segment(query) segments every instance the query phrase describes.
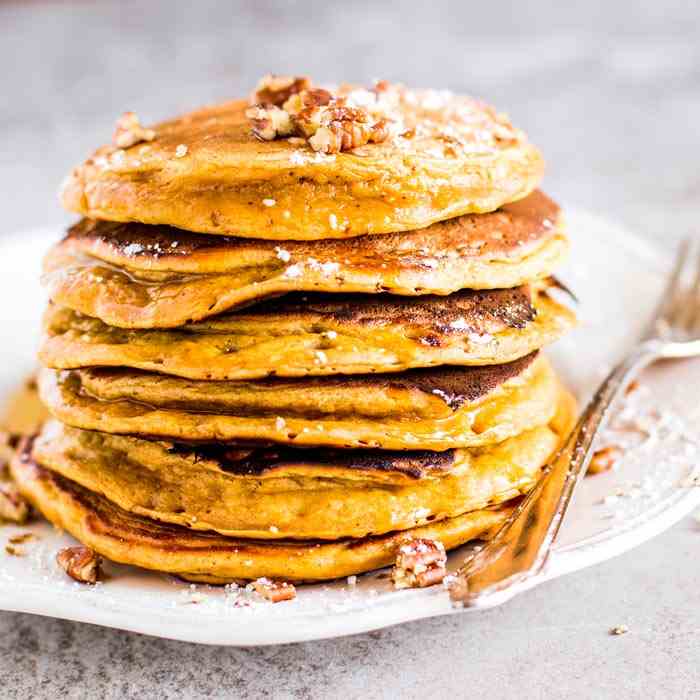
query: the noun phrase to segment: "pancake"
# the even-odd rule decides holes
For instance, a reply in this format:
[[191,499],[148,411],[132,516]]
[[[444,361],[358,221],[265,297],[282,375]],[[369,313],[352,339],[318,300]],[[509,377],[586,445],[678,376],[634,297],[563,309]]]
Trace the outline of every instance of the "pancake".
[[266,539],[335,539],[343,537],[362,537],[412,528],[504,502],[531,489],[542,467],[573,423],[575,407],[569,393],[561,392],[556,417],[550,422],[493,446],[452,450],[440,453],[424,451],[394,452],[277,449],[231,450],[223,446],[195,447],[70,428],[55,421],[48,422],[33,446],[33,457],[38,463],[132,513],[197,530],[213,530],[225,535]]
[[84,429],[193,442],[223,442],[239,444],[278,443],[294,445],[401,450],[421,449],[434,450],[490,444],[549,421],[554,413],[559,386],[556,376],[545,358],[535,353],[510,363],[495,366],[434,368],[390,375],[259,380],[246,382],[189,380],[151,373],[119,369],[41,370],[39,377],[40,396],[52,414],[66,424]]
[[515,360],[558,339],[575,324],[574,313],[548,296],[545,288],[529,286],[503,290],[464,290],[445,297],[428,296],[412,298],[384,295],[289,295],[176,329],[151,330],[114,328],[99,320],[52,304],[44,315],[44,331],[39,354],[42,364],[55,369],[71,369],[90,366],[122,366],[165,373],[191,379],[230,380],[255,379],[273,375],[284,377],[397,371],[444,364],[463,365],[499,364]]
[[66,178],[61,199],[67,209],[95,219],[165,224],[196,232],[274,239],[314,240],[410,230],[465,213],[492,211],[506,203],[523,198],[536,187],[543,174],[543,158],[521,132],[512,128],[505,117],[483,103],[441,92],[400,91],[396,108],[405,135],[335,155],[325,155],[289,139],[267,142],[258,141],[245,114],[248,103],[242,99],[211,106],[154,126],[155,140],[128,148],[102,147]]
[[[230,538],[157,522],[130,513],[72,482],[39,466],[24,452],[13,460],[10,467],[13,478],[23,495],[50,521],[109,560],[176,575],[189,580],[220,583],[264,577],[289,581],[318,581],[354,575],[393,564],[398,546],[407,532],[391,533],[381,536],[325,542],[271,541]],[[439,539],[447,549],[452,549],[476,538],[488,538],[505,520],[513,509],[507,504],[496,508],[475,511],[407,531],[410,536]]]
[[260,299],[294,291],[382,293],[411,296],[432,294],[447,295],[461,289],[488,289],[513,287],[549,276],[564,257],[568,247],[558,206],[539,191],[521,201],[489,214],[464,216],[412,232],[314,243],[257,241],[238,238],[203,236],[167,227],[82,220],[71,229],[66,237],[49,251],[44,264],[44,281],[53,302],[121,328],[169,328],[201,320]]

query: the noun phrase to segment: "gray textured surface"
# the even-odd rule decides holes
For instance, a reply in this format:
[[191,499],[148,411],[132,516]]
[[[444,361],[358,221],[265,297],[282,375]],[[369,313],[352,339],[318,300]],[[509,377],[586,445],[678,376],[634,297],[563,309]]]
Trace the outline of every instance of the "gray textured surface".
[[[424,86],[445,86],[483,96],[509,111],[543,149],[550,164],[546,186],[557,198],[597,210],[662,243],[698,228],[700,206],[700,10],[694,2],[621,2],[553,3],[412,3],[346,2],[269,3],[260,1],[243,5],[224,2],[74,3],[4,3],[0,5],[0,64],[3,68],[0,108],[0,189],[3,193],[3,229],[68,221],[55,202],[55,189],[69,166],[110,135],[115,116],[131,108],[150,121],[202,102],[246,92],[258,76],[270,70],[308,72],[321,79],[384,77]],[[697,565],[700,530],[690,519],[642,548],[598,567],[543,586],[503,608],[474,616],[422,622],[348,639],[255,650],[207,648],[24,615],[0,613],[0,696],[4,698],[71,697],[445,697],[448,693],[518,697],[700,697],[700,572]],[[625,623],[631,632],[621,637],[607,636],[608,628]]]

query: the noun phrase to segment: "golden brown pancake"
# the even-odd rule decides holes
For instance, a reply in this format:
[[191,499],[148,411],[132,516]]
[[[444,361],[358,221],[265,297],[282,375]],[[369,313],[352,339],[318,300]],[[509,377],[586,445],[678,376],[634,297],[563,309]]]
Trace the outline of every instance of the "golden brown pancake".
[[448,551],[476,538],[486,539],[498,529],[513,509],[508,504],[492,509],[479,510],[406,531],[361,539],[343,539],[331,542],[276,541],[233,538],[157,522],[128,512],[112,504],[105,498],[37,465],[26,452],[11,462],[11,473],[23,495],[50,521],[109,560],[176,575],[190,580],[220,583],[264,577],[289,581],[317,581],[343,577],[377,569],[393,563],[397,548],[407,535],[440,540]]
[[274,239],[312,240],[411,230],[466,213],[487,212],[528,195],[542,178],[543,162],[539,151],[490,107],[471,99],[432,92],[406,91],[399,107],[407,136],[335,155],[316,154],[307,146],[285,140],[266,142],[257,140],[244,113],[248,103],[238,100],[207,107],[155,126],[156,140],[123,150],[108,146],[100,148],[82,165],[74,169],[64,184],[62,198],[65,208],[95,219],[165,224],[196,232]]
[[499,364],[514,360],[556,340],[575,324],[574,313],[548,296],[546,289],[525,287],[502,290],[464,290],[445,297],[429,296],[414,298],[383,295],[290,295],[259,303],[252,307],[174,329],[120,329],[62,307],[51,304],[44,315],[44,332],[39,355],[43,364],[54,369],[70,369],[91,366],[122,366],[170,374],[192,379],[229,380],[254,379],[272,375],[283,377],[398,371],[444,364],[463,365]]
[[535,353],[507,364],[472,367],[447,367],[413,370],[400,374],[247,381],[203,381],[123,369],[41,370],[39,377],[40,396],[56,419],[75,427],[118,434],[129,434],[191,442],[223,442],[239,444],[278,443],[295,445],[400,450],[422,449],[435,450],[490,444],[548,422],[554,413],[560,384],[546,358]]
[[512,287],[549,276],[568,250],[558,206],[539,191],[521,201],[489,214],[463,216],[413,232],[310,243],[260,241],[193,234],[167,227],[84,220],[74,226],[65,239],[52,248],[45,260],[44,279],[53,302],[121,328],[169,328],[210,317],[260,299],[293,291],[385,293],[404,295],[450,294],[461,289],[488,289]]
[[221,445],[195,447],[70,428],[55,421],[48,422],[33,446],[33,457],[38,463],[135,514],[199,530],[213,530],[225,535],[263,539],[335,539],[343,537],[363,537],[412,528],[507,501],[531,488],[542,467],[572,424],[575,407],[569,393],[561,392],[556,416],[549,425],[535,428],[493,446],[437,452],[419,451],[407,452],[272,449],[231,450]]

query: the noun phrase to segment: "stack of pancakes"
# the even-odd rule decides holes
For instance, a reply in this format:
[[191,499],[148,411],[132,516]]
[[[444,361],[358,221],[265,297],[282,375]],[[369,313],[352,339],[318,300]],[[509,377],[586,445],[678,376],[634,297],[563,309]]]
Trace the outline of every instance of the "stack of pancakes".
[[46,256],[44,279],[50,295],[41,350],[40,395],[53,416],[11,465],[20,491],[52,521],[107,558],[200,581],[219,582],[263,577],[296,581],[321,580],[360,573],[392,563],[399,543],[416,536],[440,541],[448,549],[495,532],[521,495],[530,489],[571,423],[574,403],[539,350],[573,326],[573,314],[550,296],[553,272],[568,249],[558,206],[536,188],[543,172],[539,152],[502,116],[480,102],[447,94],[396,89],[391,122],[402,125],[389,139],[331,153],[319,152],[297,135],[262,142],[252,131],[244,99],[207,108],[158,125],[124,147],[104,146],[71,174],[63,189],[63,204],[84,216]]

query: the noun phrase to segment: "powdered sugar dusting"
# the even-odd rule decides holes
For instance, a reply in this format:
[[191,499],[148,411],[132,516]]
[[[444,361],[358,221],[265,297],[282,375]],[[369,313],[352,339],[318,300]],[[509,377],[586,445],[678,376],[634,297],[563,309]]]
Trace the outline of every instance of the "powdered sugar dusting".
[[299,264],[293,264],[286,269],[284,273],[284,277],[292,279],[300,277],[302,273],[302,266]]
[[[600,434],[595,448],[615,447],[621,449],[621,457],[614,462],[609,475],[609,492],[600,499],[601,517],[619,520],[628,520],[638,516],[675,487],[690,488],[700,486],[700,436],[679,413],[667,407],[659,406],[658,399],[650,389],[642,384],[627,396],[607,429]],[[634,478],[629,478],[629,473],[634,473]],[[678,473],[683,475],[679,480]]]
[[291,258],[291,254],[287,250],[278,246],[274,248],[274,249],[278,258],[284,262],[288,262]]

